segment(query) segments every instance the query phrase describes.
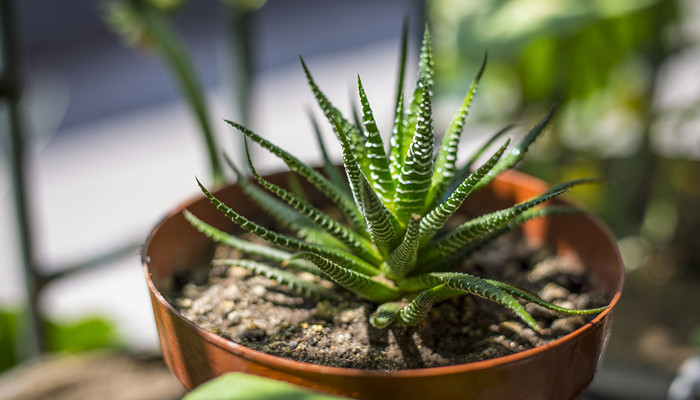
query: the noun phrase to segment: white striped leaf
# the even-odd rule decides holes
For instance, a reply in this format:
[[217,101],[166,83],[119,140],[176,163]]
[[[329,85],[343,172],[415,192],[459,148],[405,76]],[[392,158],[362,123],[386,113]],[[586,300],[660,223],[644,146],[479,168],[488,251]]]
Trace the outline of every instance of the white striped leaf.
[[379,263],[381,259],[379,254],[375,250],[373,245],[361,236],[352,231],[337,221],[316,208],[300,197],[266,180],[258,174],[253,164],[246,145],[246,152],[251,171],[259,184],[285,202],[307,218],[313,223],[343,243],[358,256],[375,265]]
[[420,241],[422,245],[426,244],[444,225],[447,221],[461,206],[465,200],[483,178],[494,166],[498,161],[506,149],[510,142],[508,139],[491,157],[487,162],[467,177],[457,189],[444,201],[427,213],[421,222],[420,231]]
[[365,143],[367,164],[369,182],[385,204],[391,204],[393,199],[394,189],[394,182],[391,175],[389,167],[389,163],[376,121],[359,75],[358,76],[358,88],[362,110],[362,120],[366,139]]
[[403,277],[410,273],[414,268],[416,263],[419,245],[419,237],[421,217],[417,214],[413,214],[410,219],[404,236],[400,244],[392,251],[385,264],[383,272],[390,278],[395,280]]
[[542,331],[541,330],[532,316],[527,312],[522,304],[515,298],[505,291],[493,285],[481,278],[465,273],[430,273],[419,275],[401,282],[400,286],[402,289],[411,291],[422,290],[444,284],[447,288],[478,296],[502,305],[513,311],[518,317],[532,328],[538,332]]
[[308,166],[289,153],[275,145],[249,129],[237,123],[231,121],[225,120],[228,123],[233,126],[245,135],[284,161],[291,170],[300,174],[329,198],[352,222],[355,227],[362,227],[364,223],[362,217],[352,200],[347,196],[345,192],[339,189],[319,172]]
[[380,272],[377,268],[356,256],[340,250],[336,249],[304,242],[294,238],[274,232],[258,224],[239,214],[222,202],[212,194],[197,180],[197,182],[205,196],[216,208],[222,212],[240,227],[254,234],[264,240],[268,241],[288,250],[295,251],[306,251],[315,253],[340,263],[345,267],[371,276],[378,275]]
[[240,259],[220,259],[212,261],[214,265],[241,267],[257,274],[276,281],[280,284],[301,295],[305,296],[318,300],[327,300],[340,301],[344,298],[331,289],[322,286],[313,282],[304,280],[293,273],[263,263],[250,260]]
[[463,130],[465,120],[469,112],[474,95],[476,94],[478,85],[486,65],[486,56],[485,54],[482,64],[467,93],[460,108],[454,118],[441,142],[440,148],[436,157],[433,173],[431,188],[427,200],[428,208],[432,208],[440,201],[456,171],[456,164],[459,141]]
[[308,260],[313,263],[336,283],[366,299],[376,302],[394,301],[401,297],[401,293],[397,289],[377,280],[373,279],[369,276],[342,266],[324,257],[311,252],[301,252],[292,256],[289,260],[299,259],[299,258]]

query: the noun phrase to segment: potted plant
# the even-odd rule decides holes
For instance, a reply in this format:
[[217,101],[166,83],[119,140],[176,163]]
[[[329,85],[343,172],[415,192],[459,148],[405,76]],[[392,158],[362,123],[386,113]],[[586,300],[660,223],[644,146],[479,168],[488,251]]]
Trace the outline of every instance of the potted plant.
[[[388,154],[358,76],[361,115],[356,123],[343,117],[319,89],[302,59],[302,64],[313,93],[339,139],[343,153],[343,176],[328,160],[322,169],[309,168],[290,154],[244,126],[227,121],[249,140],[280,157],[292,171],[260,177],[248,152],[251,181],[230,161],[238,177],[237,184],[212,192],[198,182],[204,196],[179,207],[154,229],[143,250],[143,262],[165,361],[189,389],[225,372],[239,371],[282,380],[336,394],[365,399],[386,397],[419,398],[438,396],[445,398],[575,398],[591,381],[609,333],[612,310],[619,297],[624,273],[615,242],[599,223],[556,197],[577,185],[595,181],[590,179],[569,181],[549,189],[539,180],[510,171],[549,124],[551,111],[512,149],[508,138],[480,167],[470,170],[476,159],[507,130],[498,133],[463,166],[457,167],[457,147],[463,124],[486,63],[481,67],[441,144],[436,146],[432,123],[431,93],[433,70],[429,35],[426,29],[421,50],[418,82],[410,99],[403,101],[403,71],[399,75],[395,122]],[[416,368],[411,364],[400,370],[375,370],[371,364],[348,369],[332,355],[325,366],[309,352],[299,361],[278,356],[293,355],[301,343],[290,339],[287,348],[274,347],[258,326],[246,327],[238,341],[254,342],[257,334],[263,353],[230,340],[224,326],[199,327],[182,315],[192,300],[173,305],[172,293],[183,286],[182,280],[198,267],[211,264],[220,272],[217,279],[238,290],[228,268],[243,269],[279,282],[275,289],[313,299],[314,319],[324,311],[329,326],[352,305],[370,311],[364,331],[401,348],[403,357],[412,352],[420,358],[427,342],[412,342],[416,331],[430,332],[435,343],[459,342],[458,336],[444,336],[433,325],[447,313],[442,305],[458,306],[457,318],[480,321],[486,313],[468,311],[471,306],[507,312],[475,330],[486,332],[480,344],[509,347],[487,331],[511,330],[527,344],[513,344],[512,354],[481,352],[478,361]],[[503,280],[472,274],[468,261],[475,252],[515,228],[522,232],[522,242],[554,249],[559,257],[576,259],[585,273],[574,286],[594,285],[605,298],[602,305],[592,300],[582,309],[538,296]],[[265,318],[296,333],[316,330],[320,336],[329,335],[325,323],[279,321],[272,315]],[[577,322],[564,334],[542,324],[554,321],[551,313],[577,316]],[[231,250],[211,261],[215,242]],[[444,350],[438,358],[452,359],[452,350]],[[486,299],[476,304],[463,302],[473,297]],[[306,178],[300,182],[290,180],[291,175]],[[405,34],[401,70],[405,64]],[[224,325],[238,324],[216,317]],[[474,344],[473,331],[465,334]],[[518,272],[526,276],[528,266]],[[372,360],[384,360],[375,353]]]

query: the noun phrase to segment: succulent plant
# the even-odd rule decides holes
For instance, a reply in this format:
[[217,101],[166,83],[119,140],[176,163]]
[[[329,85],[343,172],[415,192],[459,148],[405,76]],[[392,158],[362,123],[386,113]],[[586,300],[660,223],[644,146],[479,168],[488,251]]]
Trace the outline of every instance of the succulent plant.
[[[452,230],[446,231],[445,224],[472,192],[488,184],[501,172],[518,163],[552,118],[552,110],[511,149],[509,138],[482,165],[470,172],[471,166],[490,145],[501,138],[507,129],[498,132],[461,167],[457,167],[457,150],[464,123],[486,63],[486,58],[437,150],[432,122],[432,104],[433,64],[429,33],[426,28],[422,43],[417,84],[408,103],[404,100],[403,85],[406,57],[406,32],[404,28],[393,131],[388,154],[359,76],[357,81],[362,115],[346,120],[319,89],[302,58],[301,63],[314,95],[340,142],[346,179],[329,160],[316,126],[316,132],[325,159],[324,174],[306,165],[287,152],[240,124],[226,121],[245,136],[248,163],[256,184],[229,161],[243,190],[290,235],[276,232],[246,218],[219,200],[198,181],[199,186],[211,203],[242,228],[275,245],[253,243],[214,228],[186,210],[184,215],[192,225],[217,242],[238,249],[249,257],[238,259],[215,259],[214,264],[242,267],[277,281],[302,295],[317,299],[340,300],[349,292],[379,305],[369,320],[374,327],[383,328],[395,322],[413,326],[423,320],[433,304],[455,296],[475,295],[503,305],[538,333],[540,328],[521,302],[529,302],[558,312],[570,314],[594,314],[605,308],[578,310],[559,307],[506,283],[449,270],[461,260],[495,237],[533,218],[577,211],[565,206],[536,207],[575,186],[592,180],[580,180],[563,183],[530,200],[468,220]],[[309,203],[303,193],[288,190],[270,182],[257,173],[248,150],[248,140],[252,140],[284,161],[290,169],[309,181],[343,214],[343,218],[331,217]],[[308,272],[334,282],[335,290],[303,278],[296,271]]]

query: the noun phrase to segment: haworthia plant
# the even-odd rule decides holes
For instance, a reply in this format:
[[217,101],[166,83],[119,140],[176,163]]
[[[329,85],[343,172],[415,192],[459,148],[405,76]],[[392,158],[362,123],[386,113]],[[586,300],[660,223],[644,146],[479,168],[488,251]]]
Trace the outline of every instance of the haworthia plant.
[[[512,146],[508,138],[481,166],[471,169],[478,156],[468,158],[465,165],[457,165],[457,150],[464,123],[486,65],[486,58],[440,144],[436,146],[432,118],[432,91],[433,68],[429,34],[426,28],[421,49],[418,81],[410,99],[404,100],[403,73],[399,75],[394,124],[387,150],[361,80],[357,79],[360,103],[357,117],[345,118],[320,89],[302,58],[302,65],[312,91],[340,144],[346,179],[338,179],[337,170],[326,160],[327,176],[304,164],[295,157],[242,125],[229,121],[248,141],[253,141],[280,158],[293,170],[323,193],[346,218],[331,218],[298,193],[269,182],[257,172],[249,155],[248,162],[255,185],[232,165],[244,191],[288,233],[277,232],[249,220],[219,200],[200,183],[201,190],[214,205],[239,226],[271,243],[272,247],[253,244],[216,229],[187,211],[184,215],[192,225],[217,242],[237,249],[251,257],[238,260],[215,260],[216,264],[240,266],[273,279],[304,296],[336,302],[350,292],[378,305],[369,322],[379,329],[394,323],[414,325],[423,321],[434,303],[456,296],[475,295],[505,306],[536,332],[541,329],[522,303],[533,303],[556,312],[571,314],[596,314],[605,308],[575,310],[554,305],[509,284],[449,270],[461,260],[487,242],[533,218],[577,211],[569,207],[558,206],[542,207],[543,203],[588,180],[566,182],[525,202],[468,220],[451,231],[445,231],[446,223],[460,208],[469,195],[521,160],[529,147],[544,130],[552,117],[551,111],[518,143]],[[334,283],[337,291],[301,278],[297,271],[309,272]],[[406,49],[404,34],[400,70],[405,71]],[[499,140],[507,128],[495,134],[488,144]],[[486,151],[485,147],[477,150],[477,156]],[[319,143],[325,155],[325,144]]]

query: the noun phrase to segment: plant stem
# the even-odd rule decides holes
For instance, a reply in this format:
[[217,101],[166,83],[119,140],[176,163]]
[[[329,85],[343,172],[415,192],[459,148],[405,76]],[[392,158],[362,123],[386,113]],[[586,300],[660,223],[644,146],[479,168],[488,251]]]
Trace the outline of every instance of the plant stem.
[[212,177],[214,186],[221,186],[224,182],[224,175],[215,137],[208,118],[207,107],[202,88],[197,78],[183,43],[165,17],[146,0],[131,0],[131,4],[141,19],[143,25],[147,30],[177,81],[199,125],[208,152]]

